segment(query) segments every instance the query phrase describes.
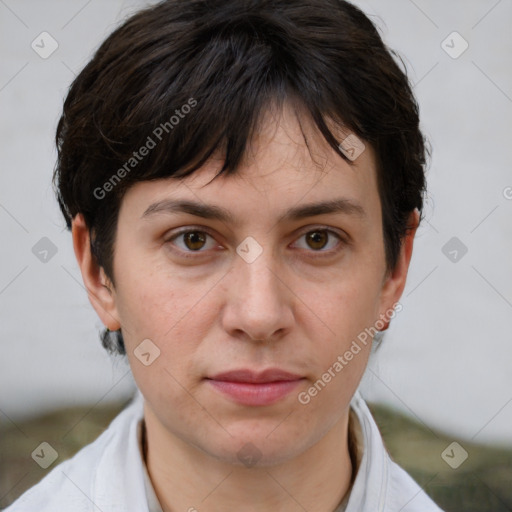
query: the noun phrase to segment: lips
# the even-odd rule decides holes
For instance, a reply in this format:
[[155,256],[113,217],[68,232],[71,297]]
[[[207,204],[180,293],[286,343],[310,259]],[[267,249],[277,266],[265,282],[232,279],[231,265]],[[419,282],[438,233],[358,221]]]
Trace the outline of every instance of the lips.
[[210,378],[211,380],[231,382],[250,383],[266,383],[282,381],[293,381],[301,379],[303,377],[277,368],[270,368],[260,372],[256,372],[248,369],[241,369],[220,373]]
[[270,405],[282,399],[292,391],[304,378],[299,375],[275,368],[271,368],[260,372],[256,372],[248,369],[241,369],[217,374],[212,377],[207,378],[207,382],[211,384],[213,388],[224,396],[239,404],[251,406],[261,406]]

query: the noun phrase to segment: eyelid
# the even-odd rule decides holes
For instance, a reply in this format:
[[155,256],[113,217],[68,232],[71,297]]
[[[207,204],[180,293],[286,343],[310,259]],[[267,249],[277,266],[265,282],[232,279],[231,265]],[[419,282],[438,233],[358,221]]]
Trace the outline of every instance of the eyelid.
[[214,237],[213,233],[210,229],[205,226],[194,225],[185,226],[179,229],[178,227],[176,231],[173,230],[168,237],[166,237],[165,241],[169,241],[175,238],[184,233],[191,232],[202,232],[206,233],[211,236]]
[[311,249],[311,250],[302,249],[314,255],[313,257],[324,257],[332,256],[338,253],[342,249],[341,245],[345,246],[350,244],[350,238],[344,231],[333,228],[329,226],[321,225],[309,225],[304,229],[300,231],[296,238],[297,240],[307,234],[311,232],[318,231],[324,231],[330,234],[335,236],[340,242],[337,247],[329,250],[325,250],[321,249],[316,251]]
[[[204,226],[197,226],[191,225],[180,228],[179,227],[177,231],[173,231],[170,235],[164,238],[164,243],[169,243],[173,241],[181,235],[185,233],[192,232],[197,232],[204,233],[211,237],[212,239],[216,240],[215,236],[212,231],[208,228]],[[184,254],[188,257],[194,257],[193,254],[199,254],[207,252],[203,250],[195,251],[185,251],[179,248],[177,249],[182,255]]]
[[326,231],[333,234],[337,235],[341,239],[348,243],[349,236],[343,230],[329,226],[323,225],[309,225],[299,231],[299,237],[312,231]]

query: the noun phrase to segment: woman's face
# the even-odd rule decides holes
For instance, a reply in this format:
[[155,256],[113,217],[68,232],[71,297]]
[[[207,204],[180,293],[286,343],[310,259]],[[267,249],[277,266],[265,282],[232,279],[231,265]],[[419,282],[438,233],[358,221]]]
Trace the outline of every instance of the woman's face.
[[[129,189],[122,201],[115,244],[114,265],[115,288],[111,304],[94,305],[108,327],[114,317],[119,320],[134,377],[145,398],[149,412],[162,430],[218,460],[238,464],[246,457],[262,465],[275,464],[296,457],[318,442],[345,413],[365,369],[371,342],[352,344],[365,329],[382,326],[383,314],[388,316],[403,290],[409,257],[393,274],[386,274],[381,212],[373,150],[368,145],[351,166],[340,158],[308,124],[302,123],[310,149],[310,155],[294,113],[287,107],[279,119],[268,117],[252,143],[247,159],[237,175],[213,179],[222,162],[213,160],[187,179],[140,182]],[[282,384],[229,384],[230,377],[211,380],[219,373],[244,369],[257,374],[272,367],[298,376]],[[184,202],[197,204],[195,209],[179,207]],[[216,216],[204,217],[206,208]],[[328,203],[329,207],[314,208],[321,203]]]

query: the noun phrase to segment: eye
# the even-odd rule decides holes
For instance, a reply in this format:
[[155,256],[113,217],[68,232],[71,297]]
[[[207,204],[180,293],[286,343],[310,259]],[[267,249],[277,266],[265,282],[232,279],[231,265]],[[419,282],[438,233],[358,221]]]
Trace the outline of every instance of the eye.
[[[309,231],[301,236],[298,240],[304,238],[307,245],[300,248],[313,249],[313,252],[325,252],[330,253],[337,252],[341,247],[336,248],[336,246],[341,246],[340,242],[343,242],[343,238],[337,233],[331,230],[322,228],[318,228]],[[338,243],[331,244],[330,242],[333,238],[337,239]]]
[[[203,252],[216,246],[215,240],[213,238],[210,234],[203,230],[188,228],[172,235],[166,242],[172,242],[172,244],[177,246],[180,250],[186,253],[195,252]],[[183,245],[176,243],[176,240],[182,240]],[[209,237],[212,241],[209,247],[207,243]]]

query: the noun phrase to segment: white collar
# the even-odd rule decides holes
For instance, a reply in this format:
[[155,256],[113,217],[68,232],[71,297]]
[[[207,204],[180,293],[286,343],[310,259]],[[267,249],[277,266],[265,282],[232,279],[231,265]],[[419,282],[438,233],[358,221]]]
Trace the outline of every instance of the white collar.
[[[349,496],[346,512],[429,512],[442,512],[407,473],[390,459],[382,440],[379,430],[368,407],[358,391],[351,400],[350,406],[355,413],[360,425],[363,451],[356,477]],[[144,465],[140,451],[138,433],[139,423],[143,416],[143,396],[138,390],[132,403],[114,419],[111,425],[103,435],[108,436],[105,440],[103,452],[92,469],[94,477],[90,495],[99,509],[111,512],[149,512],[145,484]]]

